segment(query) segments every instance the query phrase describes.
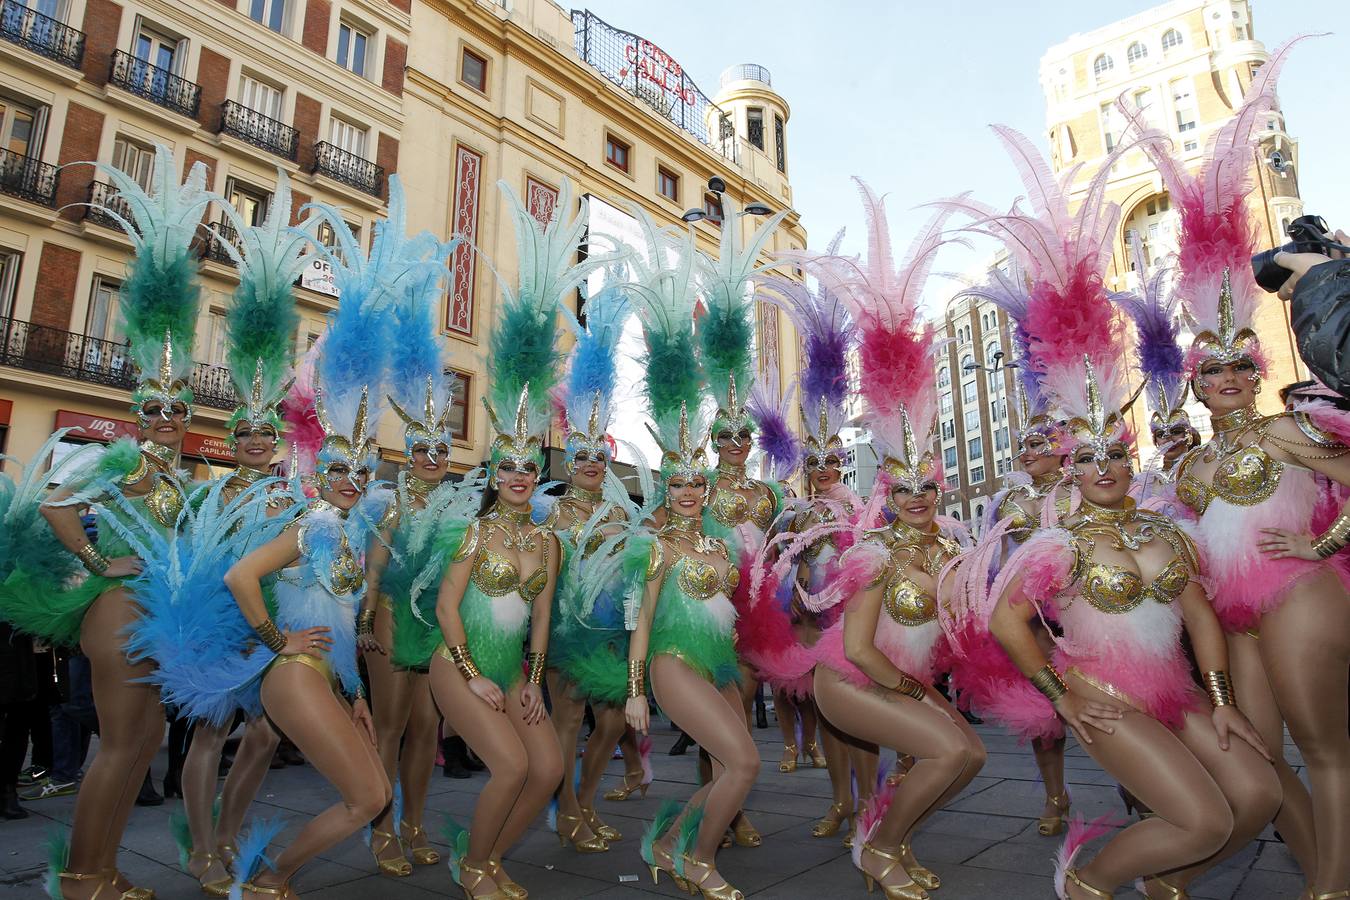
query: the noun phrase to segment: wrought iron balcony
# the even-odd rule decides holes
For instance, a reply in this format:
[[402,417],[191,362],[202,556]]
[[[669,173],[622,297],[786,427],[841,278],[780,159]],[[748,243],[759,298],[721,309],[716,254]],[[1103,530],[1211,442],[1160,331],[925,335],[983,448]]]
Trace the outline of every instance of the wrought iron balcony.
[[110,80],[113,85],[188,118],[196,118],[200,105],[200,86],[157,66],[118,49],[113,55],[110,72]]
[[348,185],[376,197],[381,196],[385,173],[382,166],[342,149],[328,142],[318,142],[315,146],[315,165],[313,171]]
[[227,100],[222,105],[220,133],[230,135],[290,161],[296,161],[298,145],[298,133],[296,129],[236,102]]
[[10,42],[57,62],[75,69],[80,69],[83,59],[85,40],[84,33],[65,24],[13,0],[4,0],[0,7],[0,39]]
[[58,168],[34,158],[0,148],[0,192],[49,207],[54,207],[59,177]]
[[122,231],[124,226],[110,215],[108,210],[134,225],[134,220],[129,206],[112,185],[105,182],[95,181],[90,184],[88,203],[85,212],[85,220],[113,230]]
[[[73,333],[43,325],[7,318],[0,318],[0,365],[69,378],[83,382],[131,390],[136,385],[135,370],[125,344]],[[197,362],[188,378],[197,404],[224,410],[234,409],[237,402],[228,368]]]
[[237,249],[240,245],[237,231],[225,221],[220,221],[212,224],[212,233],[206,240],[203,253],[204,258],[229,266],[236,265],[235,260],[223,246],[224,241]]

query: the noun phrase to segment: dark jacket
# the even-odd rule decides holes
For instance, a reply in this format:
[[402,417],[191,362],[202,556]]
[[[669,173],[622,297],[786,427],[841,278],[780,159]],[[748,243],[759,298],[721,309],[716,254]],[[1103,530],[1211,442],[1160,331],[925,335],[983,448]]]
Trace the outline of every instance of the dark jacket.
[[1328,387],[1346,397],[1350,397],[1350,260],[1334,260],[1314,266],[1301,277],[1296,285],[1291,303],[1291,321],[1300,354],[1312,373]]

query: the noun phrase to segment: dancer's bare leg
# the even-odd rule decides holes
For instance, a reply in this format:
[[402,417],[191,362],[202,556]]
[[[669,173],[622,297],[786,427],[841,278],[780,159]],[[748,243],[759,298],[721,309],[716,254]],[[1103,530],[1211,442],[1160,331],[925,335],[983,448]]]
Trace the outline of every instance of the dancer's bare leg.
[[[580,805],[591,810],[595,808],[596,795],[602,778],[615,749],[624,736],[627,728],[622,707],[597,704],[594,708],[596,724],[586,746],[586,751],[582,758],[581,779],[577,794]],[[634,759],[637,771],[641,770],[640,759],[634,747]]]
[[[126,590],[117,587],[98,596],[83,617],[81,647],[90,660],[95,704],[100,716],[100,747],[81,785],[75,807],[67,871],[86,874],[114,867],[118,845],[149,764],[163,739],[165,721],[157,687],[135,681],[152,672],[152,662],[129,665],[125,657],[123,632],[138,613]],[[100,881],[63,881],[60,888],[66,898],[89,898],[100,888]]]
[[753,715],[754,703],[760,684],[758,674],[754,668],[742,660],[738,665],[740,678],[739,685],[740,696],[744,711],[747,729],[753,729],[754,722]]
[[[712,865],[723,836],[740,809],[760,769],[758,753],[747,729],[741,727],[737,691],[729,687],[721,693],[679,659],[668,655],[657,655],[650,664],[652,686],[658,705],[716,761],[717,765],[702,797],[703,817],[692,855],[694,859]],[[708,875],[704,885],[713,889],[726,882],[714,871]]]
[[[1045,799],[1041,817],[1048,818],[1063,814],[1066,795],[1065,770],[1065,758],[1066,736],[1055,739],[1032,739],[1032,749],[1037,767],[1041,775],[1045,794]],[[1053,634],[1041,623],[1035,622],[1031,628],[1038,644],[1046,659],[1052,659],[1055,648]],[[1060,798],[1061,802],[1057,804],[1054,798]]]
[[1313,894],[1337,892],[1350,888],[1350,720],[1346,700],[1350,686],[1350,598],[1334,574],[1326,571],[1297,581],[1288,590],[1289,597],[1280,608],[1263,616],[1258,644],[1281,712],[1306,766],[1311,790],[1317,854]]
[[521,699],[521,687],[506,693],[506,718],[515,732],[527,759],[525,781],[493,844],[492,858],[499,861],[505,852],[519,840],[529,826],[545,808],[564,775],[556,732],[552,723],[546,715],[541,722],[527,723],[525,719],[525,708]]
[[[1091,700],[1123,710],[1122,718],[1112,721],[1112,734],[1093,730],[1092,743],[1084,746],[1085,751],[1122,785],[1151,808],[1156,815],[1127,827],[1111,839],[1091,861],[1076,866],[1082,881],[1106,893],[1141,876],[1170,871],[1196,864],[1222,851],[1234,831],[1234,815],[1227,798],[1207,770],[1177,735],[1153,718],[1129,708],[1077,678],[1072,679],[1073,688]],[[1091,895],[1071,883],[1067,887],[1071,900],[1091,900]]]
[[826,759],[832,794],[831,807],[824,818],[813,826],[812,835],[818,837],[828,837],[836,834],[854,815],[854,806],[850,774],[851,770],[847,744],[828,720],[821,716],[819,730],[822,749]]
[[388,805],[393,793],[374,744],[352,720],[350,706],[335,694],[325,675],[308,665],[293,663],[274,666],[263,679],[262,700],[268,716],[306,758],[340,793],[341,799],[306,823],[290,844],[275,857],[275,868],[256,875],[255,882],[260,886],[274,887],[288,882],[305,863],[359,831]]
[[559,832],[569,834],[575,826],[577,840],[587,840],[594,837],[589,825],[582,820],[575,783],[577,743],[584,716],[585,702],[577,697],[570,683],[559,671],[551,669],[546,672],[552,708],[551,716],[560,750],[560,757],[563,774],[558,789]]
[[411,686],[412,704],[399,764],[399,774],[402,784],[403,823],[399,825],[411,849],[422,849],[430,846],[426,836],[420,833],[414,840],[411,830],[423,828],[426,803],[429,786],[435,764],[440,717],[432,697],[429,678],[426,674],[409,672],[408,676]]
[[[1232,811],[1234,824],[1229,840],[1217,854],[1182,870],[1161,874],[1166,884],[1176,888],[1184,888],[1198,876],[1245,847],[1270,823],[1280,806],[1282,794],[1278,777],[1270,764],[1255,749],[1239,738],[1231,737],[1228,750],[1222,750],[1210,715],[1206,712],[1187,715],[1183,729],[1176,734],[1210,775],[1223,793]],[[1157,891],[1157,897],[1167,896],[1166,891]]]
[[213,725],[204,721],[197,722],[181,774],[181,783],[183,791],[183,807],[187,818],[192,844],[192,856],[188,862],[188,871],[203,883],[221,880],[230,875],[222,859],[209,860],[207,855],[216,853],[216,824],[212,816],[220,763],[224,745],[233,725],[232,720],[222,725]]
[[[411,673],[394,667],[387,652],[370,650],[362,653],[370,679],[372,715],[376,730],[378,753],[387,779],[391,784],[395,781],[399,768],[400,755],[412,710],[413,688]],[[398,822],[393,821],[392,803],[390,809],[383,811],[372,825],[372,830],[382,832],[384,836],[372,834],[371,845],[377,859],[382,862],[396,861],[405,858],[399,841],[388,836],[397,835]],[[392,612],[382,603],[378,603],[373,627],[376,639],[381,647],[388,651],[393,641]]]
[[799,743],[797,725],[801,712],[797,704],[784,691],[774,691],[773,695],[777,721],[782,737],[784,748],[782,763],[794,766],[805,742],[805,735],[802,736],[802,743]]
[[1273,823],[1310,884],[1315,877],[1317,861],[1317,847],[1313,823],[1312,799],[1306,785],[1284,756],[1284,721],[1267,676],[1258,639],[1245,633],[1227,635],[1230,675],[1242,710],[1257,730],[1274,758],[1274,767],[1282,788],[1283,801]]
[[248,809],[255,798],[265,778],[281,738],[264,714],[245,722],[245,729],[221,794],[221,810],[216,824],[215,843],[218,848],[237,848],[237,838]]

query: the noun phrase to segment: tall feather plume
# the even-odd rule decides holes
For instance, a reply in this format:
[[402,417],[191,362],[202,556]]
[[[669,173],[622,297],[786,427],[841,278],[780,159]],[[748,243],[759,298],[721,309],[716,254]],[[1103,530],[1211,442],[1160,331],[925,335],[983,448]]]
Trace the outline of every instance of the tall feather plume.
[[687,408],[692,419],[701,407],[704,373],[694,337],[694,312],[698,297],[694,276],[697,256],[692,225],[681,231],[660,228],[637,204],[630,204],[627,209],[637,220],[644,236],[643,250],[630,256],[631,281],[625,285],[635,313],[643,327],[645,349],[643,359],[646,375],[643,387],[653,425],[664,447],[677,447],[681,407]]
[[585,237],[588,204],[582,199],[577,213],[569,218],[573,205],[573,189],[570,181],[564,178],[551,220],[544,226],[528,211],[505,181],[498,182],[514,224],[517,249],[518,269],[515,288],[499,279],[502,298],[490,340],[488,364],[488,401],[497,416],[505,423],[514,413],[525,385],[529,384],[529,426],[532,433],[543,433],[551,416],[550,395],[558,379],[561,355],[558,349],[558,309],[564,296],[584,281],[592,271],[615,260],[613,255],[593,254],[580,264],[573,261]]
[[424,424],[434,427],[449,403],[452,386],[446,372],[450,357],[449,343],[438,327],[439,304],[449,272],[441,261],[450,256],[459,241],[451,240],[432,249],[427,265],[406,280],[403,294],[394,307],[391,324],[391,345],[389,365],[388,395],[401,409],[420,420],[425,417],[428,387],[431,392],[432,416]]
[[1257,139],[1257,127],[1264,114],[1275,106],[1277,79],[1292,47],[1306,36],[1293,38],[1276,49],[1256,73],[1237,112],[1214,136],[1207,147],[1205,160],[1195,175],[1188,174],[1172,156],[1173,146],[1169,136],[1150,124],[1140,110],[1122,96],[1116,102],[1135,136],[1134,141],[1148,156],[1158,170],[1180,216],[1177,294],[1197,332],[1208,330],[1217,333],[1220,328],[1219,298],[1225,270],[1230,275],[1233,321],[1236,328],[1252,327],[1264,294],[1255,283],[1248,263],[1255,248],[1255,228],[1244,199],[1253,188],[1251,148]]
[[755,231],[746,245],[740,246],[740,216],[729,206],[723,218],[718,257],[714,259],[698,253],[698,278],[706,312],[698,319],[697,334],[710,393],[718,404],[726,404],[733,378],[738,392],[746,393],[754,382],[755,372],[752,351],[754,340],[754,298],[750,286],[752,279],[778,264],[755,265],[774,231],[787,214],[787,209],[768,217]]
[[234,226],[239,244],[217,237],[217,243],[230,255],[239,270],[240,282],[226,316],[228,346],[227,361],[238,397],[246,401],[251,398],[255,373],[261,377],[264,402],[275,402],[283,391],[292,363],[294,335],[299,324],[293,285],[315,254],[307,249],[317,228],[318,216],[310,215],[290,228],[292,197],[288,175],[278,167],[276,191],[264,222],[260,225],[248,225],[229,204],[221,210]]
[[801,464],[803,452],[801,441],[791,427],[789,412],[796,386],[790,386],[785,396],[780,386],[780,374],[777,365],[770,365],[754,383],[746,404],[747,411],[753,416],[757,424],[756,444],[763,453],[766,466],[764,477],[775,482],[786,482]]
[[281,416],[286,427],[286,438],[291,450],[291,458],[286,462],[289,476],[314,473],[318,453],[324,438],[324,432],[317,416],[315,401],[315,369],[325,339],[322,334],[297,363],[293,379],[279,407]]
[[225,206],[225,200],[207,190],[207,169],[204,163],[195,162],[180,185],[172,150],[156,144],[151,191],[146,191],[131,175],[109,165],[94,163],[108,178],[116,192],[108,205],[97,206],[100,212],[120,224],[136,251],[120,293],[119,308],[131,358],[144,377],[158,374],[166,332],[172,336],[172,378],[184,380],[194,364],[193,354],[201,295],[198,260],[191,247],[207,208],[214,200]]
[[1142,376],[1154,385],[1145,392],[1155,412],[1166,412],[1157,409],[1155,391],[1163,390],[1169,408],[1177,408],[1182,403],[1186,389],[1184,355],[1180,342],[1180,321],[1177,296],[1171,285],[1172,271],[1164,267],[1150,273],[1136,239],[1130,247],[1143,287],[1141,294],[1126,292],[1110,294],[1111,300],[1121,306],[1134,321],[1137,340],[1138,363]]
[[586,319],[585,326],[564,307],[564,318],[574,335],[576,343],[571,355],[565,386],[565,407],[568,427],[584,430],[587,426],[593,401],[599,397],[599,426],[607,430],[610,419],[612,398],[617,379],[616,365],[618,344],[632,310],[622,279],[622,267],[610,265],[609,276],[603,289],[587,301],[583,309]]

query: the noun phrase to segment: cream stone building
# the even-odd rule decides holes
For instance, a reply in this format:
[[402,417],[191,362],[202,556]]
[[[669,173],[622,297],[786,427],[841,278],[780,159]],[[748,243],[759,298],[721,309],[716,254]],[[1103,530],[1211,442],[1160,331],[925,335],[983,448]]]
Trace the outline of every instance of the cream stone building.
[[[1122,94],[1171,137],[1182,165],[1193,172],[1201,163],[1208,140],[1231,119],[1255,73],[1270,57],[1266,47],[1255,37],[1249,0],[1175,0],[1087,33],[1075,35],[1049,49],[1041,59],[1040,78],[1047,105],[1047,137],[1054,169],[1058,172],[1079,164],[1090,174],[1122,138],[1124,122],[1113,104]],[[1161,265],[1176,248],[1177,215],[1156,171],[1141,151],[1129,151],[1116,165],[1107,184],[1107,199],[1119,204],[1123,214],[1106,280],[1108,289],[1121,290],[1139,285],[1128,246],[1132,234],[1138,241],[1149,265]],[[1258,250],[1285,242],[1284,226],[1304,212],[1298,189],[1298,145],[1288,133],[1279,108],[1261,117],[1258,144],[1251,153],[1254,187],[1247,200],[1257,231]],[[1288,321],[1288,307],[1271,297],[1255,325],[1271,365],[1267,379],[1272,389],[1304,377]],[[1144,444],[1148,443],[1147,414],[1141,403],[1134,411],[1134,424]],[[1191,416],[1198,426],[1208,420],[1203,413]]]
[[[260,222],[272,202],[280,167],[292,181],[294,208],[313,200],[336,204],[364,243],[384,207],[388,177],[397,165],[403,121],[403,87],[411,13],[407,0],[5,0],[0,11],[0,450],[26,462],[56,427],[73,426],[68,441],[105,441],[134,431],[128,401],[133,375],[117,325],[118,290],[132,249],[115,221],[86,204],[112,199],[108,182],[87,161],[119,166],[148,187],[154,144],[170,147],[179,176],[199,161],[208,168],[208,184],[247,221]],[[198,399],[183,458],[197,476],[229,460],[221,426],[236,403],[224,363],[223,311],[237,282],[236,271],[212,232],[202,228],[204,294],[191,384]],[[302,350],[320,333],[334,301],[320,265],[305,274],[296,290],[303,322],[294,339]]]
[[[577,201],[587,197],[591,229],[611,236],[637,237],[625,204],[636,204],[662,224],[685,227],[681,217],[694,218],[700,247],[715,254],[721,218],[756,204],[773,211],[790,210],[767,249],[804,249],[807,237],[792,206],[788,102],[773,90],[769,71],[758,65],[735,65],[723,72],[717,93],[710,97],[679,64],[677,48],[661,49],[653,36],[636,36],[583,10],[568,11],[547,0],[525,0],[504,5],[468,0],[414,0],[400,169],[417,187],[411,194],[410,225],[469,238],[482,255],[464,245],[452,259],[453,281],[445,299],[443,325],[451,338],[465,416],[453,456],[457,469],[482,461],[490,436],[482,404],[485,351],[499,290],[489,264],[510,281],[516,264],[513,225],[496,182],[504,182],[540,218],[552,213],[563,178],[571,180]],[[777,365],[783,385],[798,368],[793,329],[774,308],[759,304],[757,335],[761,364]],[[633,365],[624,370],[615,433],[628,440],[644,440]],[[762,220],[759,215],[738,215],[740,233],[747,237]],[[568,300],[575,312],[586,293]]]

